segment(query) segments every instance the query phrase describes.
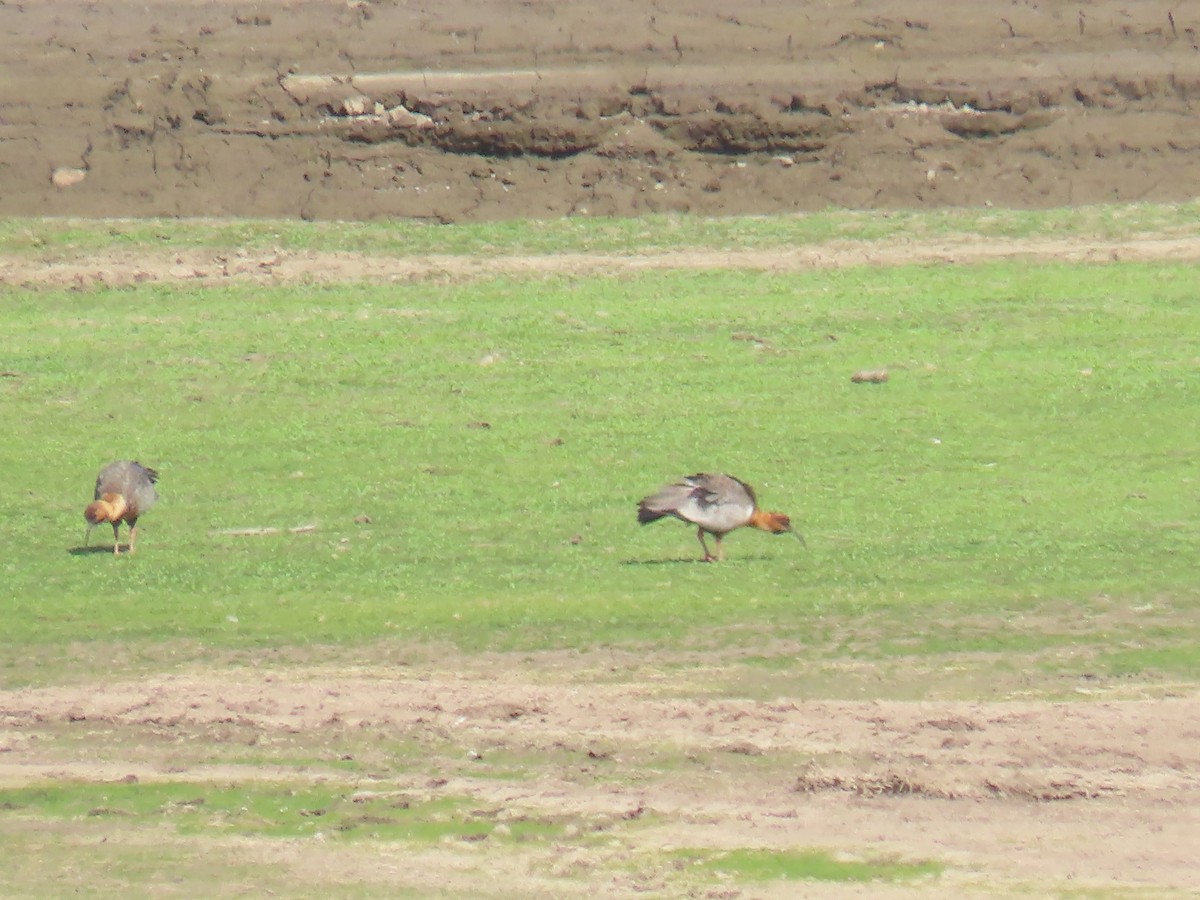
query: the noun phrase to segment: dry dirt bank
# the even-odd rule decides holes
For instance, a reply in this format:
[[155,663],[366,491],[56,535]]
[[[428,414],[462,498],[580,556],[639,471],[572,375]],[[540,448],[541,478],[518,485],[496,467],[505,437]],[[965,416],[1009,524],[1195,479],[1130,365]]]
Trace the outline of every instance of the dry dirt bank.
[[733,9],[721,0],[669,4],[470,0],[417,4],[380,0],[268,0],[245,2],[63,0],[0,4],[0,215],[163,216],[266,216],[359,219],[399,216],[446,221],[678,211],[712,215],[848,208],[967,206],[1047,207],[1101,202],[1174,201],[1194,198],[1200,158],[1200,57],[1196,9],[1144,0],[949,4],[935,0],[886,0],[825,4],[765,0]]

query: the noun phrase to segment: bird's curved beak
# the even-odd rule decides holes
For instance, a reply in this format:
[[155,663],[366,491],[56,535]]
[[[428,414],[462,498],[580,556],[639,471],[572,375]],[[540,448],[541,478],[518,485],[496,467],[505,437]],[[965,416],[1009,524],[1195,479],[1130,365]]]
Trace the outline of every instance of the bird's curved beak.
[[88,522],[86,528],[84,545],[86,548],[89,544],[91,534],[94,527],[94,523]]
[[807,547],[807,543],[802,533],[794,529],[789,529],[790,533],[794,535],[805,548]]

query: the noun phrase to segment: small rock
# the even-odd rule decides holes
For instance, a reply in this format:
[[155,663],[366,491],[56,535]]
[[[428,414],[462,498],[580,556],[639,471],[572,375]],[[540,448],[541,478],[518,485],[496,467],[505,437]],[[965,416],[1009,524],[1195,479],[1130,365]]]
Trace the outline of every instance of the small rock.
[[87,170],[79,168],[61,167],[55,169],[52,174],[51,180],[53,185],[60,189],[72,187],[81,183],[87,178]]
[[387,110],[385,114],[388,124],[395,127],[427,128],[433,125],[433,119],[429,116],[413,112],[401,105]]
[[362,95],[346,98],[340,102],[338,109],[339,114],[346,116],[362,116],[373,110],[374,106],[373,102],[367,97]]
[[854,373],[851,377],[852,383],[875,383],[877,384],[887,382],[889,378],[889,374],[886,369],[880,369],[878,370],[861,370]]

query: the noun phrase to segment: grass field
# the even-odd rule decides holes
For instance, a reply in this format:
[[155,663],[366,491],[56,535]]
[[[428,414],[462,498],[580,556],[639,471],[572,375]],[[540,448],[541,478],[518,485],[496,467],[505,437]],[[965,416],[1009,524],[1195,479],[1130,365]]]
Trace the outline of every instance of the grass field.
[[[654,653],[654,665],[685,672],[695,659],[722,661],[724,675],[694,681],[695,694],[769,698],[781,687],[822,698],[1071,696],[1080,684],[1194,685],[1200,672],[1200,590],[1194,572],[1200,537],[1200,430],[1195,427],[1200,324],[1194,264],[1165,262],[1090,264],[1024,261],[788,272],[675,270],[372,282],[198,285],[181,282],[75,289],[0,287],[0,447],[8,488],[0,498],[4,543],[0,689],[85,682],[207,663],[338,663],[507,652]],[[907,235],[1175,235],[1195,226],[1195,207],[982,215],[822,216],[791,220],[594,222],[433,228],[296,224],[3,222],[0,258],[44,260],[180,248],[323,247],[387,254],[631,253],[658,249],[771,248],[828,240],[893,241]],[[186,835],[312,836],[332,821],[275,815],[289,808],[342,809],[344,837],[435,843],[444,835],[502,836],[467,800],[423,799],[412,815],[350,804],[345,792],[265,784],[208,791],[202,816],[186,783],[145,786],[37,785],[3,792],[0,808],[37,816],[39,828],[87,817]],[[725,564],[703,565],[693,530],[671,521],[640,529],[635,503],[666,480],[700,470],[730,471],[755,485],[764,506],[790,513],[808,546],[750,531],[730,536]],[[820,849],[706,848],[666,852],[691,881],[809,878],[851,882],[936,877],[939,861],[885,857],[844,861]],[[83,513],[98,467],[114,458],[135,458],[160,470],[160,503],[141,520],[138,555],[113,558],[107,527],[85,549]],[[504,841],[579,843],[580,823],[551,817],[505,827]],[[8,831],[4,841],[23,858],[47,851],[36,835]],[[192,847],[177,858],[185,885],[206,878]],[[129,853],[116,885],[139,882],[143,858]],[[856,369],[887,367],[886,384],[852,384]]]
[[223,220],[0,220],[0,248],[4,253],[51,260],[75,258],[103,251],[206,248],[219,251],[298,250],[355,251],[393,256],[597,253],[635,254],[693,247],[738,250],[785,248],[835,241],[1081,237],[1098,241],[1143,236],[1167,238],[1194,234],[1200,202],[1171,205],[1095,206],[1050,210],[952,209],[921,211],[832,211],[824,214],[706,219],[697,217],[575,218],[438,226],[400,221],[355,224],[283,221]]
[[[943,649],[1033,655],[1065,643],[1090,649],[1081,664],[1112,673],[1196,672],[1197,431],[1185,425],[1194,415],[1200,311],[1190,264],[1075,265],[1009,263],[779,274],[739,271],[371,285],[193,288],[178,284],[80,292],[4,290],[0,435],[11,490],[0,501],[8,546],[7,679],[36,678],[20,662],[79,642],[188,643],[213,649],[376,641],[447,642],[468,650],[658,644],[755,650],[779,640],[819,653],[934,655]],[[791,513],[808,538],[808,549],[752,532],[731,537],[727,566],[700,566],[694,533],[673,522],[639,530],[632,515],[637,498],[678,474],[726,469],[757,485],[764,505]],[[83,509],[100,463],[135,457],[161,470],[161,504],[143,519],[139,557],[119,560],[80,551]],[[857,367],[889,367],[887,385],[851,385]],[[262,527],[283,533],[242,537],[223,532]]]

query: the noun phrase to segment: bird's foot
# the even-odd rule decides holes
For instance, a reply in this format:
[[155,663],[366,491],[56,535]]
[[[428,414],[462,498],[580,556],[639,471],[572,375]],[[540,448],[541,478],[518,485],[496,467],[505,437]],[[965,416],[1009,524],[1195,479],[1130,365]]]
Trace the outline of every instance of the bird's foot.
[[714,555],[706,553],[703,559],[704,562],[715,562],[720,561],[718,557]]

